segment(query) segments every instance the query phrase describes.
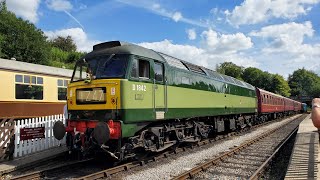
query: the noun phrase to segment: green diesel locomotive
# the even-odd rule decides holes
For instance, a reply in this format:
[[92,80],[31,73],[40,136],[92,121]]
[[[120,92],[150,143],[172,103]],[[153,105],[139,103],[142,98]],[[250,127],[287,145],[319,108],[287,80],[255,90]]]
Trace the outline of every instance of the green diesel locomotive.
[[61,139],[67,134],[67,144],[70,150],[85,153],[95,152],[101,150],[120,160],[135,156],[137,152],[146,151],[157,152],[184,142],[196,142],[223,131],[230,131],[248,126],[259,121],[257,110],[257,100],[255,87],[249,84],[200,66],[133,44],[116,41],[112,41],[95,45],[92,52],[88,54],[76,63],[72,78],[68,88],[67,102],[69,115],[66,127],[60,122],[55,124],[54,134],[57,139]]

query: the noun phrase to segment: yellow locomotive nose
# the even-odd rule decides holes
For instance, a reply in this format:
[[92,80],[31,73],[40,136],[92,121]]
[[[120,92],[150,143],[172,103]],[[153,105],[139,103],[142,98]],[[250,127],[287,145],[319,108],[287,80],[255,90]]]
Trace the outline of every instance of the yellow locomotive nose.
[[120,79],[110,79],[106,80],[100,79],[95,79],[97,80],[92,80],[89,84],[84,82],[85,81],[75,82],[71,83],[68,87],[68,111],[78,110],[89,111],[94,110],[92,111],[103,110],[113,110],[120,109]]

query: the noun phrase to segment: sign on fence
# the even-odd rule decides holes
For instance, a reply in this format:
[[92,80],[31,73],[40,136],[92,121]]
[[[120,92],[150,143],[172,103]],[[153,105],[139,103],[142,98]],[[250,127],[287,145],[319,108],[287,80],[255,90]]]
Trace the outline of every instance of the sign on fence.
[[20,157],[28,154],[33,153],[61,145],[61,144],[65,144],[65,138],[60,141],[54,138],[53,133],[53,126],[55,122],[59,121],[65,122],[65,117],[61,114],[59,115],[55,115],[43,117],[28,119],[15,120],[15,134],[14,153],[14,157]]
[[45,128],[43,127],[37,127],[35,128],[21,128],[20,131],[20,140],[26,140],[40,138],[45,138]]

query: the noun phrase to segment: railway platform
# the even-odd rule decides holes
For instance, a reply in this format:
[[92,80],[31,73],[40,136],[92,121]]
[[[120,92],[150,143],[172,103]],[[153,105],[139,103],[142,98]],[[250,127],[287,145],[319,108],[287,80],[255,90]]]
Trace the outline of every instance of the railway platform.
[[318,129],[314,127],[311,118],[311,113],[300,123],[291,157],[287,170],[286,174],[285,179],[320,179],[320,166],[318,165],[320,161],[319,140],[319,136]]
[[67,151],[67,147],[65,146],[57,146],[59,147],[54,147],[46,150],[31,154],[30,154],[26,156],[9,161],[0,162],[0,178],[2,174],[9,173],[18,169],[20,169],[26,167],[30,165],[34,165],[34,164],[42,162],[49,161],[54,158],[61,155],[61,154],[66,152]]

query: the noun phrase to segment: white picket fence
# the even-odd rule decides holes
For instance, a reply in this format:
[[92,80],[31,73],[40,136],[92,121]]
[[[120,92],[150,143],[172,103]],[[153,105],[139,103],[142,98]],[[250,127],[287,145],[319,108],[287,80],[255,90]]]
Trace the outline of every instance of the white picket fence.
[[[53,135],[53,126],[55,122],[59,120],[65,123],[65,118],[63,114],[58,114],[60,115],[55,115],[35,118],[18,120],[15,121],[15,144],[14,157],[21,157],[31,153],[33,153],[45,150],[54,147],[65,144],[65,138],[60,141],[56,140]],[[21,141],[20,140],[20,129],[23,128],[34,128],[37,127],[45,127],[45,138],[39,138]]]

